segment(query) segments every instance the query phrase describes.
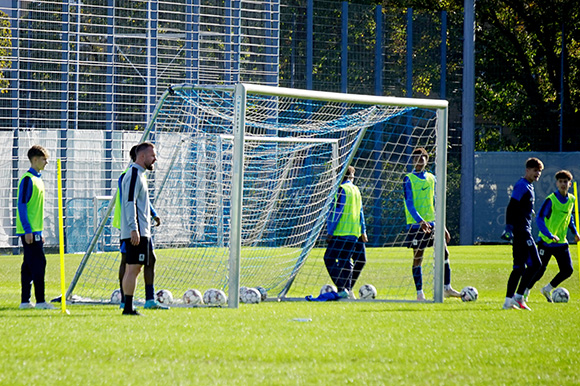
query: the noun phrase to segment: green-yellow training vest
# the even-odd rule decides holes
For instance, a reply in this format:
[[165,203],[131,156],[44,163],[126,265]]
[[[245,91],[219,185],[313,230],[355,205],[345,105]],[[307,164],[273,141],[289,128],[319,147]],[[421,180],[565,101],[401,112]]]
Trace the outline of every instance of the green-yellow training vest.
[[[121,205],[120,190],[118,186],[117,188],[115,200],[114,213],[113,217],[112,224],[115,228],[120,229],[121,227]],[[124,175],[129,169],[131,167],[129,167],[124,171],[122,172],[120,176]]]
[[[339,220],[333,235],[336,236],[353,236],[360,237],[362,233],[360,221],[361,221],[360,215],[362,207],[362,201],[360,192],[357,186],[351,183],[344,183],[340,185],[344,191],[346,199],[342,214]],[[335,206],[338,199],[338,196],[335,196]]]
[[[411,182],[414,206],[416,210],[423,219],[428,222],[433,222],[435,219],[434,199],[435,179],[434,175],[430,173],[425,173],[425,179],[421,179],[413,173],[409,173],[407,176]],[[405,203],[405,211],[407,224],[414,224],[416,222],[409,211]]]
[[[29,172],[24,173],[19,182],[19,191],[21,188],[22,180],[26,177],[30,177],[31,183],[33,184],[32,195],[27,204],[28,219],[33,233],[43,231],[44,207],[45,188],[42,179]],[[16,233],[20,235],[25,234],[20,217],[19,213],[17,210],[16,223]]]
[[571,219],[573,208],[576,200],[575,196],[568,194],[568,199],[566,203],[561,203],[553,192],[546,198],[551,200],[552,206],[551,214],[549,218],[544,218],[545,224],[547,228],[551,233],[559,238],[559,242],[549,238],[541,232],[538,232],[542,240],[546,243],[556,243],[561,244],[568,243],[566,238],[569,224]]

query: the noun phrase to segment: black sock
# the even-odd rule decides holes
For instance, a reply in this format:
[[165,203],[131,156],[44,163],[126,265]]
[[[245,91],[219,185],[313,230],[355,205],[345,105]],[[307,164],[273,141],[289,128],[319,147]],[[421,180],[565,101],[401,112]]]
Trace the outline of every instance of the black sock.
[[133,297],[134,296],[125,294],[125,301],[124,312],[131,312],[133,309]]

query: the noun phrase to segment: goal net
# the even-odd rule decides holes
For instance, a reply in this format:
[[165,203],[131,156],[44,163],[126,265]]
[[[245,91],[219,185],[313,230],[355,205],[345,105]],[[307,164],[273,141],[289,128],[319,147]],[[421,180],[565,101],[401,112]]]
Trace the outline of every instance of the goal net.
[[[331,282],[322,259],[326,245],[326,220],[348,165],[356,167],[355,183],[361,191],[368,238],[367,263],[355,287],[369,282],[378,289],[378,299],[411,300],[416,296],[411,273],[412,253],[402,246],[406,232],[402,180],[411,169],[411,151],[418,146],[426,148],[431,156],[430,168],[437,176],[436,222],[444,224],[445,186],[445,150],[446,146],[447,106],[446,101],[342,94],[240,84],[230,87],[179,85],[168,89],[160,99],[142,138],[155,144],[158,155],[154,171],[147,173],[152,203],[163,223],[152,230],[157,259],[155,286],[172,292],[177,299],[188,289],[222,288],[229,295],[228,306],[237,307],[239,286],[266,288],[270,297],[290,299],[318,293],[321,286]],[[67,293],[67,298],[76,295],[84,299],[107,302],[112,292],[119,287],[118,273],[120,253],[101,246],[118,240],[118,232],[111,225],[114,197],[106,209],[99,210],[100,222]],[[427,294],[437,301],[442,300],[442,243],[435,242],[435,253],[426,254],[424,264],[424,286]],[[442,240],[444,230],[435,227],[435,240]],[[143,297],[144,287],[140,278],[136,296]]]

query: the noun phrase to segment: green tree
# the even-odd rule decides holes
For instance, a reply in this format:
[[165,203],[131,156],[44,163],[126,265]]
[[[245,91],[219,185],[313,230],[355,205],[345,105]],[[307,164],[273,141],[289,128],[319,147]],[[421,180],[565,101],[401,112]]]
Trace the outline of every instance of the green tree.
[[7,14],[1,11],[0,12],[0,94],[7,93],[9,86],[9,81],[4,71],[6,69],[10,69],[12,65],[11,56],[11,37],[10,22]]
[[[559,151],[561,95],[564,97],[564,111],[563,150],[577,150],[580,143],[578,124],[580,120],[580,76],[579,72],[580,50],[579,13],[576,1],[563,0],[559,1],[549,0],[526,1],[510,0],[489,0],[476,3],[477,24],[476,37],[476,87],[477,115],[483,120],[502,127],[503,139],[516,150]],[[562,74],[562,36],[565,44],[563,70]],[[561,87],[562,75],[564,81]]]

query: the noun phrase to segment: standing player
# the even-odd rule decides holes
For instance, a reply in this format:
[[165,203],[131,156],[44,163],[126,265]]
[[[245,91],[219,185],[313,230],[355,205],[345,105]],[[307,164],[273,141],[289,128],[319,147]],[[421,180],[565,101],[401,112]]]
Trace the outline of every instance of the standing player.
[[[425,297],[422,287],[422,264],[425,249],[434,245],[434,231],[435,209],[434,205],[436,177],[425,170],[429,159],[426,149],[419,147],[412,152],[414,171],[404,177],[403,183],[405,202],[405,209],[408,233],[405,242],[406,247],[413,249],[413,258],[412,273],[417,293],[417,300],[424,301]],[[460,293],[451,287],[451,271],[449,263],[449,253],[447,245],[450,239],[450,233],[445,228],[445,236],[444,297],[460,297]]]
[[[21,267],[21,302],[19,308],[24,309],[34,308],[41,309],[55,309],[53,305],[45,301],[45,281],[46,259],[43,247],[44,242],[43,231],[45,192],[44,184],[41,178],[41,171],[45,169],[48,162],[49,155],[46,149],[38,145],[34,145],[29,150],[27,155],[31,164],[30,169],[21,177],[18,187],[18,198],[16,222],[16,235],[21,237],[23,248],[23,263]],[[31,292],[33,282],[35,291],[36,307],[30,302]]]
[[[146,302],[145,303],[144,308],[149,309],[169,309],[169,307],[158,302],[155,299],[154,281],[155,275],[155,260],[151,264],[144,266],[144,274]],[[121,228],[121,189],[121,183],[126,173],[132,166],[131,164],[120,176],[118,180],[118,188],[116,196],[115,208],[113,220],[113,226],[119,229]],[[120,248],[121,256],[121,260],[119,268],[119,277],[121,296],[121,308],[124,309],[124,303],[123,280],[126,268],[126,247],[122,242]],[[150,208],[151,216],[155,222],[154,226],[158,226],[161,224],[161,220],[151,203]],[[135,151],[138,145],[134,145],[130,150],[130,157],[133,164],[136,160],[136,155]]]
[[526,303],[524,297],[526,288],[541,267],[541,263],[536,246],[532,236],[532,220],[535,197],[533,182],[538,181],[543,169],[543,164],[538,158],[529,158],[525,165],[526,169],[524,177],[516,182],[506,211],[506,227],[501,237],[505,241],[513,240],[513,268],[508,280],[505,302],[502,309],[522,309],[531,310]]
[[568,170],[560,170],[555,175],[557,190],[546,198],[541,208],[536,221],[539,229],[538,250],[542,265],[538,272],[529,283],[527,293],[540,278],[541,279],[552,256],[556,259],[559,271],[551,281],[540,290],[549,302],[553,302],[551,294],[552,290],[573,274],[573,265],[566,236],[569,228],[574,235],[576,243],[580,241],[580,237],[577,231],[572,215],[576,201],[576,197],[568,193],[573,177]]
[[331,278],[337,287],[339,297],[344,298],[348,297],[352,299],[356,298],[352,290],[366,262],[366,253],[365,244],[368,240],[366,230],[361,195],[358,187],[354,185],[355,167],[349,166],[336,195],[334,204],[328,219],[327,228],[327,239],[328,245],[324,257],[325,264]]
[[126,269],[122,286],[125,296],[124,315],[141,315],[133,308],[133,299],[137,278],[143,266],[154,265],[156,259],[151,238],[150,203],[146,177],[144,173],[148,170],[153,170],[156,159],[155,147],[152,143],[146,142],[137,146],[135,150],[136,158],[135,162],[125,174],[121,182],[121,244],[126,250]]

